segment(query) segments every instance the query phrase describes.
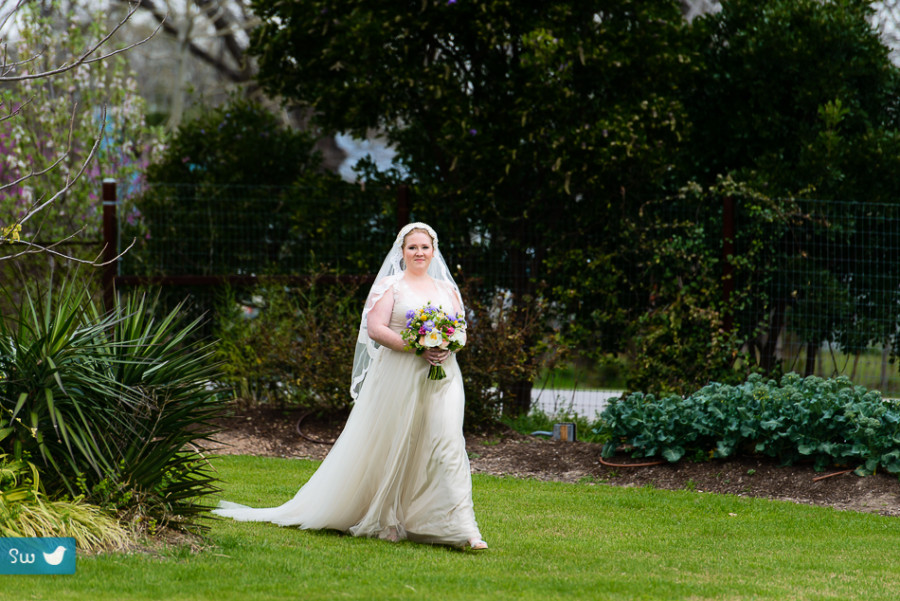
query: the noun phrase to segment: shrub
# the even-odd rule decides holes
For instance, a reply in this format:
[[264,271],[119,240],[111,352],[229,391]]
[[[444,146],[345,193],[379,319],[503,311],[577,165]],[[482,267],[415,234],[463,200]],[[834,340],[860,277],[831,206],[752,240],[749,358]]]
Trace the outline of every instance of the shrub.
[[504,294],[495,294],[484,300],[471,286],[464,291],[469,324],[467,345],[458,355],[463,376],[466,399],[465,422],[467,430],[485,429],[499,423],[504,407],[516,394],[523,382],[533,382],[542,367],[539,357],[554,350],[553,336],[535,345],[529,343],[535,332],[541,331],[543,311],[540,303],[525,302],[522,306],[514,306]]
[[[227,382],[234,387],[240,399],[251,404],[272,403],[281,407],[305,409],[321,414],[335,414],[349,410],[351,399],[348,392],[360,310],[364,302],[358,280],[347,278],[334,279],[320,276],[303,289],[274,285],[261,287],[242,293],[232,290],[223,296],[217,310],[216,336],[219,340],[217,355],[222,362]],[[540,311],[506,307],[500,295],[485,304],[473,293],[466,296],[470,327],[467,345],[458,355],[463,374],[466,399],[465,421],[467,430],[482,429],[498,423],[505,399],[509,399],[520,381],[533,381],[539,368],[537,362],[528,360],[524,338],[536,329]]]
[[209,385],[219,377],[209,344],[186,341],[198,322],[182,323],[177,308],[160,320],[153,319],[146,299],[136,296],[106,315],[99,311],[84,288],[69,280],[53,292],[35,295],[30,287],[16,313],[0,321],[0,429],[7,434],[0,442],[0,451],[37,462],[45,489],[50,498],[82,496],[112,509],[135,511],[159,523],[168,523],[190,529],[200,526],[195,519],[203,509],[202,497],[217,491],[212,469],[202,455],[202,445],[216,431],[210,421],[222,405],[217,391]]
[[881,398],[880,392],[853,385],[847,377],[824,379],[813,376],[804,378],[789,372],[778,382],[753,374],[741,385],[710,384],[688,397],[669,396],[658,399],[650,394],[636,393],[609,404],[603,412],[601,430],[612,438],[603,451],[609,457],[619,443],[630,444],[636,457],[662,456],[673,463],[685,456],[720,457],[760,454],[774,458],[787,465],[803,460],[811,460],[819,471],[834,463],[855,466],[858,474],[872,473],[880,467],[891,473],[900,473],[900,404]]
[[188,274],[311,273],[321,261],[345,273],[357,273],[382,260],[381,246],[394,232],[393,192],[372,185],[366,190],[321,167],[321,156],[314,149],[314,138],[308,133],[284,127],[277,116],[258,103],[235,99],[185,122],[173,136],[164,153],[147,170],[147,184],[124,210],[123,239],[137,238],[137,246],[122,259],[124,272],[144,274]]
[[262,286],[247,293],[227,292],[219,303],[216,334],[220,341],[217,354],[222,361],[227,383],[233,386],[242,400],[252,403],[272,403],[279,406],[311,410],[320,414],[339,413],[349,409],[351,399],[349,392],[356,337],[363,300],[359,296],[358,279],[313,278],[308,286],[295,288],[276,285]]

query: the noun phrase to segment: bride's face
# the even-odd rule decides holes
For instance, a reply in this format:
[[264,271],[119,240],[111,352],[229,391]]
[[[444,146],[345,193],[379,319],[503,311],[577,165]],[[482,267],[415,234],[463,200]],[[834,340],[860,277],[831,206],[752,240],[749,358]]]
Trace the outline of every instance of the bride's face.
[[431,238],[427,233],[413,230],[404,239],[404,246],[403,253],[406,269],[416,273],[426,273],[434,254],[433,242]]

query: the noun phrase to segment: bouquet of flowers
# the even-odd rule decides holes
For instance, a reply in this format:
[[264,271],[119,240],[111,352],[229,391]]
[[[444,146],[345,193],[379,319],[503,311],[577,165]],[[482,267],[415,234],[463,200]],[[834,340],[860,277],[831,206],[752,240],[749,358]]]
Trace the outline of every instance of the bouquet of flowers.
[[[415,350],[416,355],[420,355],[427,349],[436,347],[454,352],[464,346],[466,342],[466,322],[463,313],[448,314],[439,307],[435,307],[429,302],[422,308],[417,310],[413,309],[407,312],[407,327],[401,334],[408,347]],[[445,378],[446,374],[442,365],[432,365],[429,371],[428,378],[432,380],[439,380]]]

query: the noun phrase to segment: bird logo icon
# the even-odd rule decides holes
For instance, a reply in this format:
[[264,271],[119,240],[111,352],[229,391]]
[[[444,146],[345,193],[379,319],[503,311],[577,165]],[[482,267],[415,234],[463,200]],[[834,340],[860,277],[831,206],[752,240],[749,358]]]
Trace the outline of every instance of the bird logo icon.
[[63,560],[65,554],[66,548],[62,546],[58,546],[52,553],[48,553],[44,552],[43,556],[46,563],[52,566],[57,566],[61,564]]

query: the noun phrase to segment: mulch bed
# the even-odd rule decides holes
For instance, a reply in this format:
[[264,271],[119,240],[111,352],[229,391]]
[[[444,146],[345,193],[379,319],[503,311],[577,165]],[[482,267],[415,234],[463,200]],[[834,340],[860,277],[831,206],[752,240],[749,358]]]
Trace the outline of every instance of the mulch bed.
[[[811,465],[780,466],[764,458],[746,458],[700,462],[682,461],[678,463],[622,467],[627,464],[650,463],[646,460],[634,460],[624,456],[603,461],[600,455],[602,445],[582,442],[561,442],[523,435],[507,428],[494,433],[467,436],[467,447],[473,472],[502,476],[524,477],[545,480],[626,486],[650,486],[661,489],[708,492],[774,499],[832,507],[837,509],[870,512],[900,517],[900,481],[896,475],[882,474],[864,477],[841,472],[853,466],[835,467],[833,471],[816,472]],[[241,408],[218,422],[223,431],[216,437],[220,444],[215,451],[221,454],[246,454],[275,457],[323,459],[331,447],[312,440],[332,440],[338,436],[343,425],[342,420],[323,421],[307,416],[297,425],[301,413],[263,408]]]

